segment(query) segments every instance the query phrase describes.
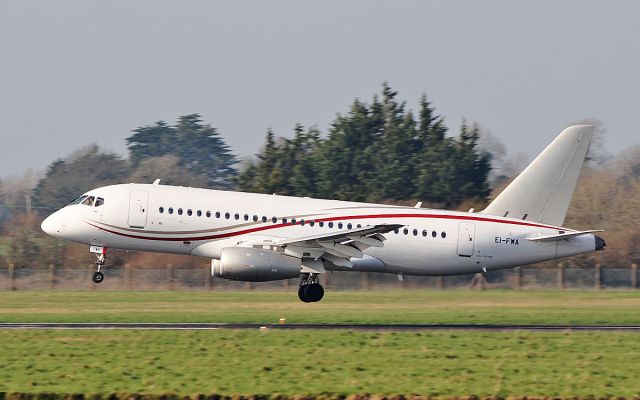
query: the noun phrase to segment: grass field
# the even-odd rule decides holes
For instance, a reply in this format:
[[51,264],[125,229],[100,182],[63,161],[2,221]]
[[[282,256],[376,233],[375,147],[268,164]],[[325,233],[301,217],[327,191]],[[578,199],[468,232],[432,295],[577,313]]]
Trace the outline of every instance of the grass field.
[[[250,394],[282,393],[292,395],[327,393],[419,394],[437,396],[488,395],[569,396],[640,396],[640,334],[628,333],[580,332],[565,333],[505,332],[416,332],[280,331],[276,330],[164,331],[125,330],[109,331],[18,331],[0,331],[0,391],[11,392],[101,393],[124,392],[193,394],[197,393]],[[123,321],[275,322],[282,316],[289,322],[519,323],[639,324],[640,295],[633,292],[522,292],[410,291],[328,293],[326,302],[305,305],[297,302],[294,293],[172,292],[121,293],[104,292],[0,292],[0,321],[44,321]]]
[[2,391],[84,393],[137,392],[146,393],[179,393],[267,394],[271,393],[300,394],[336,393],[417,394],[444,396],[472,394],[482,395],[595,396],[640,396],[640,342],[636,333],[470,333],[448,332],[426,333],[389,333],[322,331],[73,331],[6,331],[0,332],[0,387]]
[[640,324],[640,291],[455,291],[394,290],[363,292],[328,292],[321,303],[302,304],[294,292],[78,292],[34,291],[0,292],[0,322],[225,322],[274,323],[285,317],[289,323],[329,322],[334,323],[487,323],[542,324]]

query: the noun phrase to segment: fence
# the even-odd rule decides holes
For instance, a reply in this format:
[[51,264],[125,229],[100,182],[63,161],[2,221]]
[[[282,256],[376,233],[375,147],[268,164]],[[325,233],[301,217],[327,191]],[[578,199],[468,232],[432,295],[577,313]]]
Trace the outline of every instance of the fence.
[[[404,276],[402,281],[398,280],[395,275],[378,273],[332,272],[321,277],[323,283],[327,289],[364,290],[379,288],[427,288],[436,289],[457,288],[475,288],[486,289],[499,288],[524,289],[638,289],[638,269],[636,264],[632,264],[627,268],[606,268],[599,265],[587,268],[568,268],[559,263],[556,268],[534,268],[520,267],[508,270],[492,271],[483,274],[437,277]],[[40,290],[44,289],[75,290],[198,290],[279,289],[298,286],[298,279],[259,283],[235,282],[211,277],[209,268],[179,268],[170,264],[161,269],[136,268],[126,265],[121,268],[106,268],[105,273],[105,281],[100,284],[94,284],[91,279],[94,269],[93,265],[77,268],[56,268],[53,264],[46,268],[15,268],[11,265],[0,268],[0,290]]]

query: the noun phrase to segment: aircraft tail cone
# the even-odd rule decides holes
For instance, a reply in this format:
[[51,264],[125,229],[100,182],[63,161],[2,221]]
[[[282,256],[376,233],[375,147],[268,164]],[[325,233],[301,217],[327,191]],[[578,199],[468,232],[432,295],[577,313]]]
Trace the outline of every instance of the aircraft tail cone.
[[595,245],[596,243],[595,250],[598,251],[602,251],[606,245],[606,243],[604,239],[599,236],[595,236]]

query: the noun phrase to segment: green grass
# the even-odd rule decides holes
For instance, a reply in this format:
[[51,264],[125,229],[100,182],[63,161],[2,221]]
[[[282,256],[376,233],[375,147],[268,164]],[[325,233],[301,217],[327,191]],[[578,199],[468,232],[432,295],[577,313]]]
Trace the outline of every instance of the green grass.
[[279,318],[286,318],[288,323],[436,323],[535,324],[640,324],[640,291],[463,291],[394,290],[363,292],[328,292],[322,302],[313,304],[301,303],[294,292],[115,292],[82,292],[32,291],[0,292],[0,322],[211,322],[276,323]]
[[[640,396],[640,334],[630,333],[581,332],[384,332],[244,330],[190,331],[156,331],[134,330],[93,331],[71,330],[66,331],[0,330],[0,392],[109,393],[113,392],[172,393],[270,394],[279,393],[291,395],[328,393],[419,394],[437,396],[481,395],[576,396]],[[561,324],[640,324],[640,293],[632,291],[575,292],[571,291],[397,291],[328,292],[325,300],[316,304],[300,304],[294,292],[66,292],[48,291],[0,292],[0,322],[45,322],[233,322],[276,323],[282,316],[290,323],[316,322],[351,323],[488,323]]]
[[169,392],[188,395],[193,393],[260,394],[280,393],[293,395],[327,393],[419,394],[440,396],[475,395],[582,396],[640,396],[640,363],[640,342],[636,333],[473,333],[467,332],[391,333],[327,331],[229,331],[82,331],[0,331],[0,390],[8,392],[103,393],[119,392],[158,393]]

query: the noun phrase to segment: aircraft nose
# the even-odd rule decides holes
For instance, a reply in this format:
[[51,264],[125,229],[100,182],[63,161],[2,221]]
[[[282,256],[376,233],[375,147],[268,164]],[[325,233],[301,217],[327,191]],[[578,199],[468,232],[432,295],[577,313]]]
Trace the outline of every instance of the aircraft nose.
[[60,218],[59,212],[55,212],[44,220],[41,225],[41,229],[46,233],[51,236],[56,237],[60,236],[63,227],[61,223]]

